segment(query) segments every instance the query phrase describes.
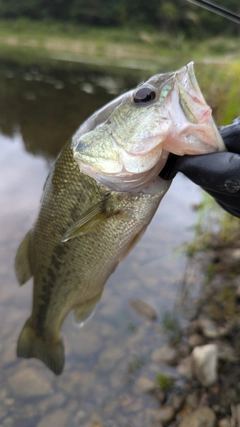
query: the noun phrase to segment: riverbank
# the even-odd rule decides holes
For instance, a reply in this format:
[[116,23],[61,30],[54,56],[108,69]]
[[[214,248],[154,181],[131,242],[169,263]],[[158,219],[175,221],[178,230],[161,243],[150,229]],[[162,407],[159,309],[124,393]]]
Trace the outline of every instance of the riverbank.
[[168,34],[156,31],[150,28],[133,30],[128,28],[104,28],[77,26],[70,24],[62,24],[54,22],[37,22],[24,19],[11,21],[1,21],[0,26],[0,57],[16,57],[25,60],[37,58],[46,58],[64,61],[82,62],[100,65],[139,69],[146,69],[151,70],[169,67],[169,61],[175,64],[189,61],[193,59],[193,51],[195,60],[217,63],[225,63],[240,56],[239,39],[219,37],[201,41],[197,40],[189,40],[180,34],[174,37]]

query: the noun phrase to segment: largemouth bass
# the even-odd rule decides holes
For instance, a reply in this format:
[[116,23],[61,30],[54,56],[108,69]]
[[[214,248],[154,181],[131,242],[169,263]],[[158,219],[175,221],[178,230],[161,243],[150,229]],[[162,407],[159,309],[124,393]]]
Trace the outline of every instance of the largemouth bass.
[[92,115],[79,129],[59,155],[49,174],[44,189],[39,215],[33,227],[27,234],[20,246],[16,255],[15,268],[19,283],[24,284],[32,275],[34,279],[32,314],[25,324],[19,338],[17,346],[17,355],[26,358],[34,357],[40,359],[56,374],[60,374],[64,366],[64,347],[61,335],[61,326],[69,311],[73,309],[76,322],[81,323],[91,315],[100,298],[105,283],[109,276],[141,237],[153,216],[170,184],[157,176],[165,164],[169,152],[180,154],[203,153],[224,149],[223,143],[211,116],[211,110],[206,104],[194,76],[193,65],[190,64],[177,72],[162,74],[153,77],[132,91],[127,92]]

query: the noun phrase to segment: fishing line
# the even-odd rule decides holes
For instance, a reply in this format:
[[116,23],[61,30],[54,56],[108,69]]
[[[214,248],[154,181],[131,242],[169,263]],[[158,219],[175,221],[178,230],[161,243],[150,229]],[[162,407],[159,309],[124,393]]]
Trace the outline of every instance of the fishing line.
[[185,0],[191,3],[201,7],[212,12],[213,12],[238,24],[240,24],[240,15],[230,10],[216,4],[208,1],[206,0]]

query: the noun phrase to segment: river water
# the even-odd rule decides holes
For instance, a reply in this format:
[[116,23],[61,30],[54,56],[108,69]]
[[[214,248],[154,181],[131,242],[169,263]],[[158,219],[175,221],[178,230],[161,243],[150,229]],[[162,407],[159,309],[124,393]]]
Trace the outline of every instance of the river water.
[[[0,150],[0,202],[0,281],[1,285],[0,306],[0,427],[43,427],[51,425],[57,426],[110,427],[149,426],[147,409],[157,407],[157,402],[137,389],[136,380],[142,375],[155,379],[158,372],[163,371],[175,376],[174,369],[156,365],[151,356],[153,351],[168,340],[164,330],[164,315],[182,318],[179,308],[179,293],[183,282],[187,259],[181,248],[193,238],[197,212],[192,208],[201,198],[201,191],[184,177],[179,175],[174,181],[141,241],[109,279],[105,287],[101,301],[94,316],[83,328],[79,329],[73,324],[72,317],[68,316],[63,326],[63,333],[66,351],[65,369],[61,376],[56,377],[37,359],[24,360],[16,358],[16,343],[23,324],[30,315],[32,292],[32,280],[20,288],[14,272],[14,257],[19,244],[36,219],[43,186],[50,166],[58,152],[82,121],[98,108],[120,93],[136,85],[143,78],[139,74],[127,71],[119,73],[82,66],[61,66],[57,63],[23,65],[13,62],[1,62],[0,81]],[[151,322],[132,309],[131,299],[141,298],[156,311],[157,321]]]

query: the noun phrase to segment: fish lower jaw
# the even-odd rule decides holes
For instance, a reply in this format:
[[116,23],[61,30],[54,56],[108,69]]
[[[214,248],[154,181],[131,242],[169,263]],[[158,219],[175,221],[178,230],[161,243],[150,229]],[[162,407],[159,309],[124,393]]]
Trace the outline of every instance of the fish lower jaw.
[[154,182],[154,187],[153,185],[150,187],[156,189],[152,192],[159,192],[156,185],[155,181],[157,180],[159,174],[165,165],[168,157],[169,152],[168,154],[164,149],[160,158],[152,168],[148,170],[141,173],[130,173],[123,167],[121,172],[116,174],[112,173],[103,173],[95,169],[90,165],[82,163],[80,167],[80,172],[91,177],[101,184],[102,184],[114,191],[121,192],[137,193],[141,192],[147,188],[150,184]]

